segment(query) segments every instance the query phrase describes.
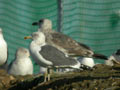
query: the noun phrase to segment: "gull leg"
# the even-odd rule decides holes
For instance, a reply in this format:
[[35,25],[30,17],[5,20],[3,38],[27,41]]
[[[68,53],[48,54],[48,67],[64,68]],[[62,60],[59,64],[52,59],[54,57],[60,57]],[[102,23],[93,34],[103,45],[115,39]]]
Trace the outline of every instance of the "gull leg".
[[44,82],[48,81],[47,80],[48,72],[48,67],[44,75]]
[[50,68],[47,69],[48,75],[48,81],[50,81]]
[[58,67],[57,69],[56,67],[56,73],[60,72],[59,71]]

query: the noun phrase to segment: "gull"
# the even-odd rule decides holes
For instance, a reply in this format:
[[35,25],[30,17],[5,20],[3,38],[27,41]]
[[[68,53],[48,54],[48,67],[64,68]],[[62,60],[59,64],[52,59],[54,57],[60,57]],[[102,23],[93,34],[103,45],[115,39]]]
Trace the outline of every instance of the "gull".
[[7,67],[7,63],[8,53],[8,49],[6,41],[4,39],[3,32],[2,34],[2,29],[0,27],[0,68],[2,68],[6,69]]
[[68,56],[75,57],[80,56],[93,58],[104,59],[106,60],[107,58],[107,56],[100,54],[94,53],[87,45],[80,43],[75,40],[74,40],[70,37],[62,33],[54,31],[53,29],[52,31],[52,22],[48,19],[42,19],[37,22],[33,22],[32,25],[38,25],[39,27],[38,31],[41,32],[43,32],[45,35],[46,39],[46,43],[48,43],[48,44],[53,46],[65,53],[67,57]]
[[50,70],[56,68],[54,69],[59,68],[71,68],[78,69],[80,68],[80,64],[78,60],[68,57],[61,51],[55,47],[46,43],[46,38],[43,32],[34,32],[33,31],[32,36],[27,36],[23,38],[26,39],[32,39],[32,41],[29,46],[30,51],[31,55],[36,62],[38,64],[43,67],[46,67],[47,69],[47,71],[44,77],[44,82],[49,81],[50,79]]
[[30,56],[29,50],[25,48],[21,47],[19,48],[18,48],[16,52],[16,56],[14,60],[12,61],[8,67],[8,70],[7,70],[9,74],[16,75],[29,75],[33,74],[33,65],[31,60],[29,56]]
[[111,66],[113,66],[115,63],[120,64],[120,49],[119,49],[109,57],[108,60],[105,60],[105,64]]

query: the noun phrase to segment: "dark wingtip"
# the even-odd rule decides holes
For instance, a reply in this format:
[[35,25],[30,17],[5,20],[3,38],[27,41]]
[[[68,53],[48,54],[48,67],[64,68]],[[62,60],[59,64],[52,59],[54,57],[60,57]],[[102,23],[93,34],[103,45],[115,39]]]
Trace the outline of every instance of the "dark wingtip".
[[107,56],[100,54],[94,54],[93,57],[97,59],[102,59],[107,60],[109,58]]
[[38,25],[38,22],[33,22],[32,24],[33,26]]
[[118,55],[120,55],[120,49],[118,49],[115,54]]

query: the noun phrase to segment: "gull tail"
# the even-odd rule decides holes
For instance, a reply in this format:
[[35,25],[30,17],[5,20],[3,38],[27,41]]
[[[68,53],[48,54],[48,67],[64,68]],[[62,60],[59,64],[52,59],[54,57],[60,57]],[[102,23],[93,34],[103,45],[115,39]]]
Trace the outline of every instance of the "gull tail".
[[102,59],[107,60],[109,58],[107,56],[100,54],[94,54],[93,57],[97,59]]

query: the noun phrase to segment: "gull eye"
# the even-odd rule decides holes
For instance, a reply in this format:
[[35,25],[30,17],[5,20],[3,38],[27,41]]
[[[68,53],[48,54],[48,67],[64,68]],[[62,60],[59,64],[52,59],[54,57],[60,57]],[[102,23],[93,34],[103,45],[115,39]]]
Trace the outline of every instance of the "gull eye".
[[35,34],[35,36],[40,36],[37,34]]
[[36,33],[35,33],[31,35],[33,36],[32,37],[40,36]]
[[26,49],[24,52],[27,53]]

